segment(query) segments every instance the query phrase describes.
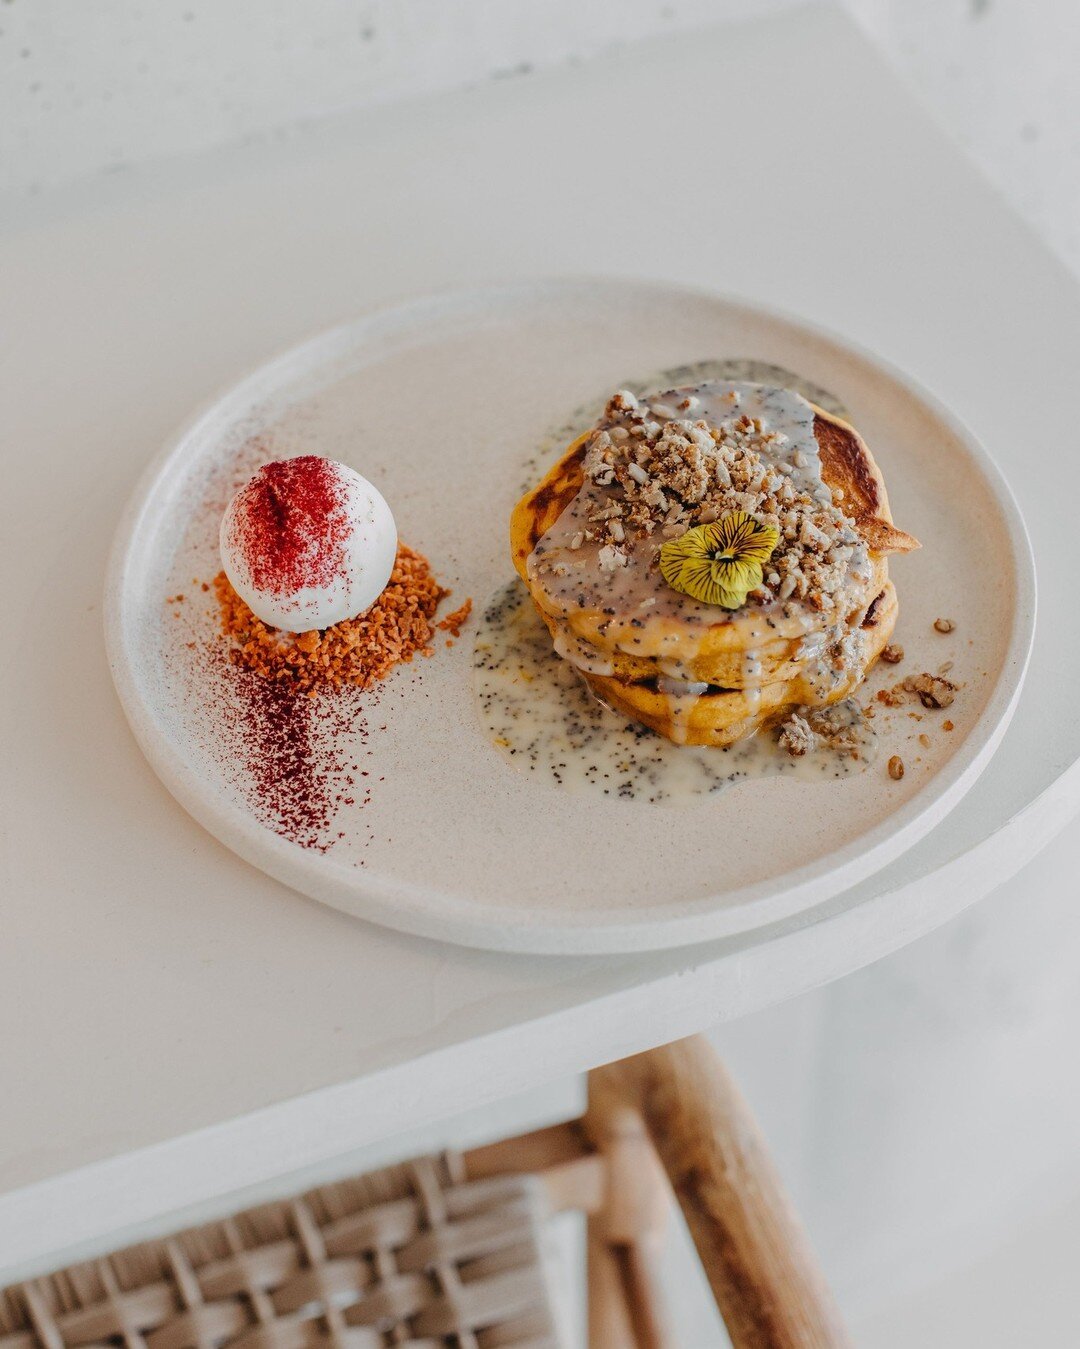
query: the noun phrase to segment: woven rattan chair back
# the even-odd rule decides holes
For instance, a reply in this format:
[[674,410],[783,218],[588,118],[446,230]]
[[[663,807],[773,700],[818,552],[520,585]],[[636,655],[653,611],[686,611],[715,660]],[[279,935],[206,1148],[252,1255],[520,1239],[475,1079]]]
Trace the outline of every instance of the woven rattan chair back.
[[0,1349],[344,1349],[558,1349],[539,1243],[544,1193],[533,1176],[506,1175],[468,1182],[459,1157],[449,1153],[322,1187],[294,1199],[270,1204],[158,1241],[146,1243],[0,1292]]

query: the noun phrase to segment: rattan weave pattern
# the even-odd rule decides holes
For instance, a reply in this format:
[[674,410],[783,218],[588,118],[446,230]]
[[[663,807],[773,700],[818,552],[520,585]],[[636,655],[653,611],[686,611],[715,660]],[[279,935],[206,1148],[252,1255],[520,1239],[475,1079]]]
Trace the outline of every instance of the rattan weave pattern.
[[538,1245],[542,1200],[534,1177],[513,1175],[467,1182],[458,1156],[446,1153],[341,1182],[164,1239],[144,1244],[0,1291],[0,1349],[303,1349],[510,1349],[559,1349]]

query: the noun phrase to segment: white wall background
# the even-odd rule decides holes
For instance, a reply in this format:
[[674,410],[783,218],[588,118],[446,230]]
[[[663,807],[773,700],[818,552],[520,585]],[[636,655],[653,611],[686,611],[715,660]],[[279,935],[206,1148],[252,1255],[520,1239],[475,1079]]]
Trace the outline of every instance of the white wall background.
[[847,5],[947,128],[1046,239],[1076,270],[1080,271],[1080,25],[1080,5],[1074,0],[848,0]]
[[[797,0],[411,0],[0,0],[0,187],[17,194],[42,192],[87,175],[124,170],[149,159],[204,150],[224,143],[299,133],[303,123],[368,103],[460,86],[491,78],[527,77],[531,71],[665,33],[776,10]],[[965,147],[1071,264],[1080,271],[1080,5],[1071,0],[846,0],[849,8]]]
[[509,78],[665,32],[784,7],[788,0],[460,0],[113,0],[0,0],[0,159],[10,186],[39,190],[96,170],[114,170],[158,156],[198,151],[230,141],[261,137],[367,103],[456,88],[487,78]]

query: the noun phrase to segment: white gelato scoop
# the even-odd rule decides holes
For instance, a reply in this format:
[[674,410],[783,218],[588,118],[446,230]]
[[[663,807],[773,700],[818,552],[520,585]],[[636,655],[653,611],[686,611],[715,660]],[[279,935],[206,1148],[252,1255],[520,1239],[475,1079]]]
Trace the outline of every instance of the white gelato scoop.
[[232,586],[259,619],[270,626],[292,632],[326,628],[362,613],[378,599],[390,578],[396,556],[397,534],[393,516],[382,494],[362,476],[342,463],[310,455],[268,463],[240,490],[227,507],[219,530],[222,565]]

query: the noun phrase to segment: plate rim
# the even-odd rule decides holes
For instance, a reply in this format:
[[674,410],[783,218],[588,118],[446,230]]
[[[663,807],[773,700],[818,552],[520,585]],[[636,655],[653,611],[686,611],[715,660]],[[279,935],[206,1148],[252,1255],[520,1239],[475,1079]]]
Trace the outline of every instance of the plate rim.
[[[178,803],[219,841],[260,870],[305,895],[350,914],[399,931],[481,949],[534,954],[587,955],[629,953],[685,946],[707,940],[748,934],[812,908],[884,869],[940,824],[985,770],[1003,737],[1019,701],[1033,645],[1037,607],[1036,571],[1028,532],[1013,491],[993,457],[963,419],[909,373],[859,343],[801,316],[739,295],[677,281],[606,274],[572,274],[439,289],[385,303],[277,351],[210,395],[163,443],[137,479],[117,525],[107,562],[103,614],[107,660],[121,705],[143,755]],[[261,825],[241,806],[199,789],[197,777],[159,724],[142,692],[127,645],[123,600],[140,527],[158,487],[183,469],[188,442],[208,420],[256,403],[258,390],[270,390],[288,369],[297,379],[332,361],[334,350],[382,322],[404,323],[415,313],[513,303],[587,289],[658,294],[709,302],[779,324],[878,370],[921,404],[956,436],[979,465],[1003,518],[1012,551],[1016,599],[1008,642],[984,711],[956,755],[900,808],[842,848],[779,876],[734,891],[736,902],[717,907],[715,896],[683,902],[677,915],[664,905],[609,912],[589,911],[551,916],[536,906],[509,909],[349,870],[351,885],[336,877],[332,859],[316,857]],[[824,888],[833,873],[838,877],[835,889]]]

